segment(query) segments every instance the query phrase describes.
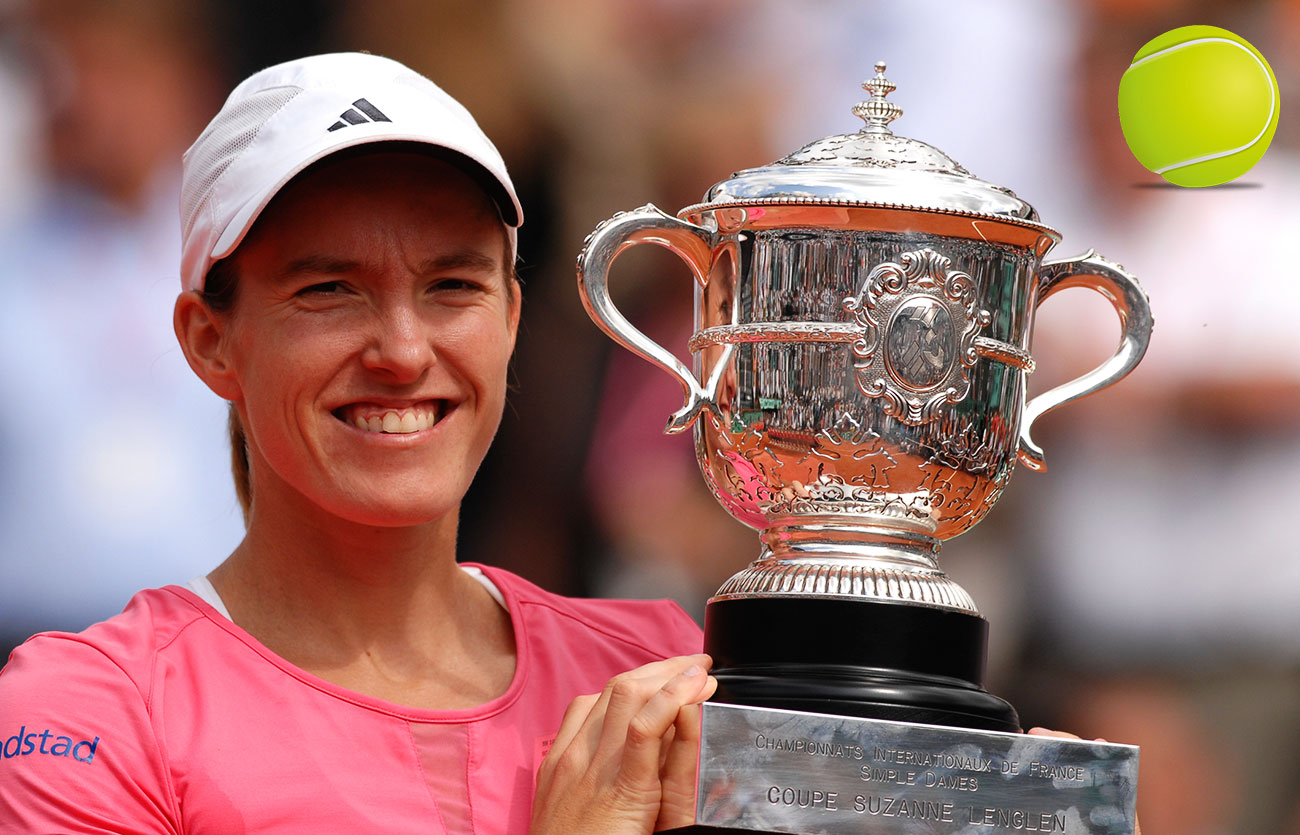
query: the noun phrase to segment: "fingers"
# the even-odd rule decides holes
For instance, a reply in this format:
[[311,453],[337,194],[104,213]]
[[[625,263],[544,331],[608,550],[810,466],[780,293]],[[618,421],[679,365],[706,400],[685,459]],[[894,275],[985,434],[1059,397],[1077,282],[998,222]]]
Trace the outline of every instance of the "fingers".
[[1082,738],[1070,733],[1048,729],[1041,727],[1034,727],[1026,731],[1028,735],[1040,736],[1065,739],[1073,739],[1078,740]]
[[[672,658],[649,664],[616,676],[606,685],[593,711],[587,730],[596,732],[589,738],[593,754],[603,753],[609,755],[621,749],[628,740],[629,726],[635,716],[647,707],[658,716],[665,710],[666,699],[662,698],[653,705],[648,704],[665,688],[672,688],[674,693],[688,681],[676,680],[690,668],[706,669],[712,662],[708,655],[699,654]],[[641,717],[638,733],[646,733],[650,717]],[[671,724],[671,715],[666,723],[657,721],[653,724]],[[599,713],[599,723],[594,721]]]
[[583,730],[599,698],[598,694],[577,696],[568,705],[555,739],[549,751],[540,766],[537,779],[539,783],[548,782],[556,766],[562,759],[574,740]]
[[[673,658],[651,663],[614,677],[601,693],[577,697],[570,703],[539,777],[548,776],[559,762],[582,763],[586,769],[603,766],[618,765],[619,753],[628,741],[629,727],[635,715],[648,708],[649,714],[640,718],[635,734],[642,738],[661,725],[665,728],[656,737],[662,737],[674,719],[677,707],[688,701],[674,703],[674,699],[708,698],[717,684],[701,672],[712,663],[709,655],[699,654]],[[692,668],[698,669],[702,675],[681,675]],[[694,691],[691,682],[703,678],[699,689]],[[704,696],[698,693],[707,688]]]
[[600,697],[607,702],[606,712],[618,723],[625,723],[658,691],[690,668],[697,667],[702,671],[708,668],[712,662],[708,655],[698,654],[671,658],[645,665],[634,670],[615,676],[606,686]]
[[712,696],[717,687],[717,680],[708,675],[703,690],[692,700],[679,709],[671,730],[673,734],[666,740],[670,743],[669,758],[676,751],[682,751],[698,745],[701,733],[701,712],[698,705]]
[[[1033,727],[1027,733],[1031,735],[1067,739],[1081,740],[1083,738],[1067,732],[1053,730],[1040,727]],[[1104,743],[1109,741],[1099,737],[1092,741]]]
[[[551,748],[539,769],[533,823],[537,832],[626,831],[613,823],[641,821],[627,831],[647,832],[662,811],[667,779],[674,810],[681,808],[693,817],[695,770],[699,735],[699,703],[713,694],[717,683],[706,671],[712,660],[705,654],[658,661],[614,677],[601,693],[580,697],[571,702]],[[674,811],[667,819],[687,823],[691,820]]]
[[[704,700],[706,691],[711,692],[710,678],[700,664],[692,662],[652,693],[640,708],[628,718],[625,735],[626,745],[621,761],[621,771],[624,779],[641,781],[651,776],[659,778],[661,754],[666,736],[674,727],[682,708]],[[617,739],[619,731],[614,722],[606,721],[602,743]]]
[[[655,826],[655,831],[691,825],[695,820],[696,792],[702,709],[698,704],[688,704],[679,709],[670,738],[666,744],[666,755],[660,770],[662,793],[659,817]],[[711,676],[703,694],[706,701],[716,688],[717,682]]]

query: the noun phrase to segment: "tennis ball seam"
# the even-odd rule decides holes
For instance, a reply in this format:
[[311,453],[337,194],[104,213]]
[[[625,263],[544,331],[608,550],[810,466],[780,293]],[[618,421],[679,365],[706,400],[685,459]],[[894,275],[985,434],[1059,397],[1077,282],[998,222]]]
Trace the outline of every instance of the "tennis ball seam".
[[1233,155],[1249,149],[1264,137],[1273,121],[1273,114],[1276,109],[1276,100],[1275,85],[1266,65],[1252,50],[1237,42],[1227,38],[1207,37],[1190,40],[1176,44],[1146,56],[1132,63],[1129,68],[1130,71],[1152,60],[1178,50],[1198,44],[1211,43],[1224,43],[1243,51],[1258,65],[1267,83],[1270,99],[1267,118],[1261,130],[1254,139],[1242,146],[1228,150],[1213,153],[1171,164],[1158,169],[1153,169],[1153,173],[1159,174],[1207,161]]

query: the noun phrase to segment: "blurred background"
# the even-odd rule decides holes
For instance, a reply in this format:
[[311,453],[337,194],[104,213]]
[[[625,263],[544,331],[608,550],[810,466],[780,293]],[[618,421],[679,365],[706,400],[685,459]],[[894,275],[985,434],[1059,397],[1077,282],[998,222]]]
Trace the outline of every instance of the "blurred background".
[[[1147,359],[1122,385],[1047,417],[1035,427],[1051,470],[1018,473],[990,519],[944,549],[942,566],[972,593],[992,627],[991,690],[1017,704],[1024,721],[1142,745],[1140,811],[1147,835],[1300,834],[1300,308],[1295,234],[1300,230],[1300,1],[1212,3],[1183,0],[992,0],[978,4],[916,0],[477,0],[280,0],[0,0],[0,427],[0,648],[45,629],[78,629],[118,612],[136,588],[184,581],[218,564],[243,531],[228,472],[224,405],[190,375],[170,330],[179,256],[178,159],[240,78],[267,65],[313,52],[360,48],[399,59],[432,78],[468,106],[504,154],[528,215],[519,240],[526,307],[504,425],[463,510],[461,558],[504,566],[560,593],[675,598],[698,618],[711,591],[757,554],[758,542],[707,495],[688,437],[659,434],[682,397],[676,382],[611,344],[585,316],[573,282],[573,260],[586,233],[611,214],[652,202],[672,213],[736,170],[768,163],[821,136],[855,131],[859,84],[883,58],[905,112],[894,131],[935,144],[981,178],[1012,188],[1064,235],[1058,257],[1093,247],[1138,275],[1151,295],[1157,326]],[[1226,27],[1261,49],[1281,83],[1283,115],[1270,151],[1255,169],[1230,186],[1197,190],[1165,187],[1127,152],[1116,113],[1117,82],[1139,46],[1163,31],[1191,23]],[[1078,375],[1112,353],[1119,329],[1107,302],[1079,289],[1052,298],[1037,319],[1031,394]],[[645,246],[618,261],[615,297],[641,329],[684,356],[692,321],[690,276],[670,254]]]

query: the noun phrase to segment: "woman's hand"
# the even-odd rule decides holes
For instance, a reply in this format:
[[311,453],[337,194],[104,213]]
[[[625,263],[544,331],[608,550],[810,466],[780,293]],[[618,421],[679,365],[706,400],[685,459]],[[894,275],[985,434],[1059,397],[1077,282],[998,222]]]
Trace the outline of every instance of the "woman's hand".
[[539,769],[530,832],[534,835],[598,833],[602,835],[635,835],[693,823],[701,709],[698,705],[713,694],[718,682],[706,672],[712,661],[707,655],[692,655],[652,663],[613,678],[599,694],[578,697],[570,704],[555,740]]
[[[1051,730],[1039,727],[1035,727],[1026,732],[1030,735],[1050,737],[1066,739],[1082,739],[1079,736],[1065,732]],[[1140,826],[1135,818],[1135,824],[1134,835],[1141,835]],[[1103,739],[1097,739],[1096,742],[1107,742]]]

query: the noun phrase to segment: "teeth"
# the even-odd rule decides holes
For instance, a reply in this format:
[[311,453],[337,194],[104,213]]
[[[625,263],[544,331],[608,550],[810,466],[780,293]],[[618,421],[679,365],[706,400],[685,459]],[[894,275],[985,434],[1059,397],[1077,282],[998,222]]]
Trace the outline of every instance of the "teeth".
[[[350,422],[359,429],[371,432],[389,434],[409,434],[432,428],[438,421],[439,409],[422,405],[413,408],[400,410],[392,409],[386,411],[381,415],[363,415],[360,410],[366,407],[356,407]],[[342,417],[346,420],[346,409]]]

